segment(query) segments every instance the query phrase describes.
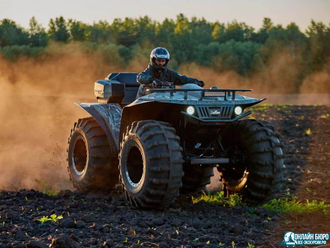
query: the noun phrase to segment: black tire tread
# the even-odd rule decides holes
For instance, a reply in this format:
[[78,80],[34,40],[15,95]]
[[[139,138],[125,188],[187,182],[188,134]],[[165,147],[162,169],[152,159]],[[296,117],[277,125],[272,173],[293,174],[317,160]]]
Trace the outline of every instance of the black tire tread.
[[[254,203],[260,203],[272,196],[281,182],[283,177],[283,157],[282,145],[279,139],[279,134],[275,132],[273,126],[266,123],[251,119],[247,119],[231,124],[226,131],[232,140],[240,140],[248,156],[249,164],[248,168],[249,170],[247,185],[243,192],[243,197],[247,202]],[[225,179],[223,183],[227,183]]]
[[[128,128],[121,143],[121,152],[123,148],[125,143],[130,135],[136,135],[143,144],[145,148],[145,152],[149,173],[149,178],[146,179],[143,191],[137,195],[130,194],[126,188],[121,174],[120,177],[126,196],[130,203],[136,207],[143,208],[165,208],[171,204],[179,194],[179,189],[182,185],[181,179],[183,174],[182,169],[182,165],[183,161],[181,153],[182,149],[179,142],[179,138],[175,133],[175,129],[171,127],[169,123],[152,120],[133,122]],[[121,153],[120,151],[119,160],[119,170],[121,166]],[[163,152],[159,152],[161,148]]]

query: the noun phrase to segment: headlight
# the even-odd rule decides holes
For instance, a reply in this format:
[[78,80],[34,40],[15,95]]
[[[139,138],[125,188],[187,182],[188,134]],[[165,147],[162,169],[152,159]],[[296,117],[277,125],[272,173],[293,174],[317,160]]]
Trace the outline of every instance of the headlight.
[[186,111],[189,115],[193,115],[195,112],[195,108],[192,106],[188,106]]
[[242,107],[238,106],[237,105],[234,109],[235,116],[236,114],[237,116],[241,114],[242,114],[243,110]]

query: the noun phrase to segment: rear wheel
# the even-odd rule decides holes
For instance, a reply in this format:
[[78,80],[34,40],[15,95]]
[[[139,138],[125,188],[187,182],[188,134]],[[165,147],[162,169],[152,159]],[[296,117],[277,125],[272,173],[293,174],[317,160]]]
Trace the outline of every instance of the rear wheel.
[[282,147],[278,134],[259,121],[255,120],[243,120],[229,125],[227,129],[223,132],[221,141],[230,156],[233,153],[241,155],[245,158],[239,163],[232,165],[229,169],[220,171],[221,179],[227,193],[234,192],[241,192],[245,200],[252,203],[262,202],[273,194],[278,187],[283,177],[283,154]]
[[132,123],[127,129],[121,144],[121,149],[119,159],[120,178],[123,185],[125,194],[127,198],[133,206],[145,208],[161,208],[166,207],[173,202],[179,194],[179,189],[182,185],[181,179],[183,175],[182,166],[182,149],[179,143],[179,138],[175,133],[175,129],[165,122],[150,120]]
[[90,118],[79,119],[77,123],[75,123],[70,135],[68,143],[69,144],[68,151],[68,166],[67,168],[72,182],[75,188],[85,192],[108,191],[114,187],[118,182],[118,161],[111,153],[108,141],[106,135],[103,130],[92,117]]

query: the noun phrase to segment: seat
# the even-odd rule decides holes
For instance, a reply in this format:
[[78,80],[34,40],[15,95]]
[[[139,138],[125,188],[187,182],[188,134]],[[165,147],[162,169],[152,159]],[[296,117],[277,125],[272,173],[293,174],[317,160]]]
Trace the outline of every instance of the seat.
[[136,80],[138,73],[130,72],[122,72],[118,73],[112,73],[107,76],[106,79],[111,80],[115,80],[125,85],[125,95],[121,103],[122,105],[126,105],[132,103],[136,98],[137,93],[140,85]]

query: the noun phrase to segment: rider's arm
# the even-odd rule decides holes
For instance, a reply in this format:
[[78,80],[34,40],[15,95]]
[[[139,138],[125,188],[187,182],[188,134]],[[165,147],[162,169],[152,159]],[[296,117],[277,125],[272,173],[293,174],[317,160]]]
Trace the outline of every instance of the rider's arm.
[[197,79],[188,77],[184,75],[180,75],[180,74],[172,70],[169,70],[170,75],[171,73],[171,78],[173,79],[173,83],[176,85],[182,85],[190,83],[195,84],[199,83]]
[[137,78],[137,82],[141,84],[150,84],[152,83],[154,78],[152,77],[151,72],[149,68],[146,69],[142,72],[138,74]]

